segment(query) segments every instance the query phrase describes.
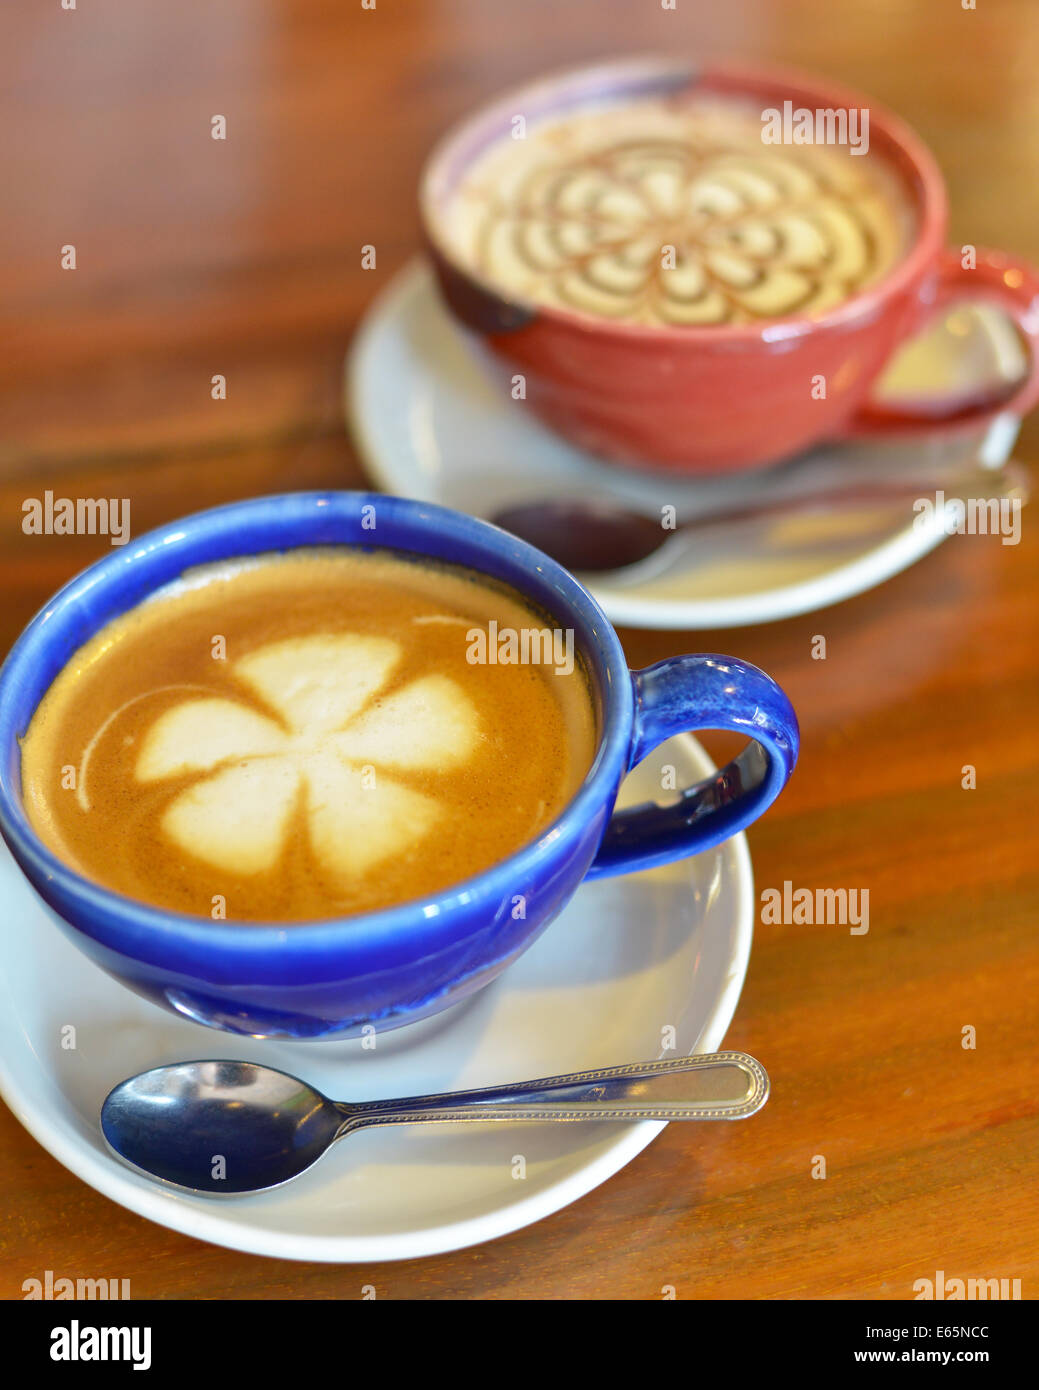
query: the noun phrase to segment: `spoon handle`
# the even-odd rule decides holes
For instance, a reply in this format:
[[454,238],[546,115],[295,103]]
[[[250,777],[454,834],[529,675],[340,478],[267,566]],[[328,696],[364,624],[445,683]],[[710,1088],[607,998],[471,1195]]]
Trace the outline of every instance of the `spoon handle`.
[[762,1065],[747,1054],[733,1051],[606,1068],[538,1079],[503,1086],[339,1106],[345,1118],[337,1136],[372,1125],[421,1122],[706,1120],[743,1119],[758,1111],[768,1098],[769,1080]]
[[997,498],[1017,493],[1025,504],[1028,499],[1028,473],[1018,464],[1010,461],[999,470],[979,467],[946,479],[909,476],[901,479],[867,480],[817,492],[793,493],[763,501],[754,501],[703,512],[679,524],[675,533],[695,530],[747,519],[777,515],[788,512],[809,514],[819,510],[838,509],[847,504],[908,500],[924,497],[928,490],[941,489],[950,501],[975,488],[986,498]]

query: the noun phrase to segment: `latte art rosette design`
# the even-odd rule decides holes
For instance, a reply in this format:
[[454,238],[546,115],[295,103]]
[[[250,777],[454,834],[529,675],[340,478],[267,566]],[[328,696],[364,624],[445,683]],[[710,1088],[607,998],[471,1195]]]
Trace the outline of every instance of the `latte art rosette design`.
[[163,832],[182,850],[216,869],[243,876],[269,871],[279,861],[293,816],[304,816],[311,853],[321,871],[344,880],[367,873],[433,831],[443,812],[436,799],[407,785],[408,774],[456,770],[467,762],[479,742],[479,717],[467,694],[454,680],[439,674],[420,676],[384,695],[403,653],[398,643],[388,638],[341,634],[289,639],[264,646],[235,663],[233,675],[270,713],[225,696],[187,699],[164,712],[149,730],[136,761],[136,777],[142,784],[189,777],[189,783],[173,795],[162,817]]
[[[513,151],[499,149],[460,187],[455,210],[455,231],[475,270],[494,284],[530,300],[616,319],[689,326],[734,323],[819,312],[845,300],[888,268],[897,257],[901,236],[892,205],[871,161],[869,171],[845,151],[763,146],[759,128],[745,116],[722,132],[717,112],[681,117],[662,111],[649,120],[616,112],[533,134]],[[608,142],[603,133],[626,122],[634,133]]]

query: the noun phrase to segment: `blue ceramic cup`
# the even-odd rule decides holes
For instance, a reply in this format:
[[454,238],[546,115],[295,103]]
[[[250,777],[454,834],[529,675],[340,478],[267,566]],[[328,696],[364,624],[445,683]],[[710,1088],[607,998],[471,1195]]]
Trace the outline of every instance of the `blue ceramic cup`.
[[[631,674],[618,637],[592,598],[571,575],[539,551],[484,522],[423,502],[363,493],[304,493],[255,499],[199,513],[133,540],[72,579],[31,621],[0,671],[0,830],[26,876],[71,940],[101,967],[146,998],[202,1023],[236,1033],[299,1038],[356,1036],[366,1024],[390,1029],[441,1011],[490,982],[539,936],[585,879],[649,868],[711,847],[752,823],[780,793],[796,762],[799,726],[787,697],[765,673],[736,659],[709,655],[678,656]],[[290,925],[212,921],[155,908],[108,890],[72,871],[43,845],[27,821],[20,790],[20,741],[42,696],[76,650],[105,625],[198,564],[314,545],[374,546],[454,562],[506,582],[576,635],[597,703],[599,741],[593,764],[573,800],[550,827],[507,859],[447,891],[369,914]],[[664,808],[649,804],[614,814],[614,801],[626,772],[672,734],[704,728],[739,730],[752,740],[730,766],[684,792],[677,804]],[[525,916],[514,915],[515,896],[525,898]]]

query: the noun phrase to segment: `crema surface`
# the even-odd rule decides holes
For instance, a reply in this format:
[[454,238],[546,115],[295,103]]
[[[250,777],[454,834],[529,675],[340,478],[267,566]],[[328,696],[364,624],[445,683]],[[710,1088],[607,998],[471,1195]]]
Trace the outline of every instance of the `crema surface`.
[[[71,659],[41,702],[22,745],[23,790],[31,823],[50,849],[81,873],[122,894],[180,912],[236,920],[305,920],[378,909],[438,891],[478,873],[533,840],[569,803],[590,767],[596,744],[595,715],[581,661],[565,662],[565,643],[505,639],[553,626],[514,593],[467,571],[378,552],[318,548],[199,569],[102,630]],[[510,652],[542,659],[510,662]]]
[[441,215],[442,234],[466,266],[505,292],[522,299],[597,316],[643,324],[709,326],[819,313],[833,307],[882,276],[906,253],[916,224],[907,193],[892,169],[873,153],[853,154],[848,145],[765,143],[761,109],[733,99],[695,97],[668,101],[649,101],[584,112],[528,129],[525,138],[497,141],[466,172]]

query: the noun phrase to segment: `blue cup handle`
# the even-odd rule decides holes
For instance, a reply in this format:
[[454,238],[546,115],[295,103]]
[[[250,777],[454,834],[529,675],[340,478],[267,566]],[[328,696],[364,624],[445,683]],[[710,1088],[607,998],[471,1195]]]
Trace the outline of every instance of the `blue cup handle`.
[[666,739],[681,732],[719,728],[744,733],[752,740],[729,765],[710,777],[682,791],[678,803],[662,807],[649,803],[613,813],[588,878],[610,876],[660,865],[711,848],[750,825],[775,800],[795,768],[799,745],[799,728],[794,710],[781,688],[760,669],[734,658],[708,654],[669,658],[632,675],[636,708],[627,769],[633,768]]

